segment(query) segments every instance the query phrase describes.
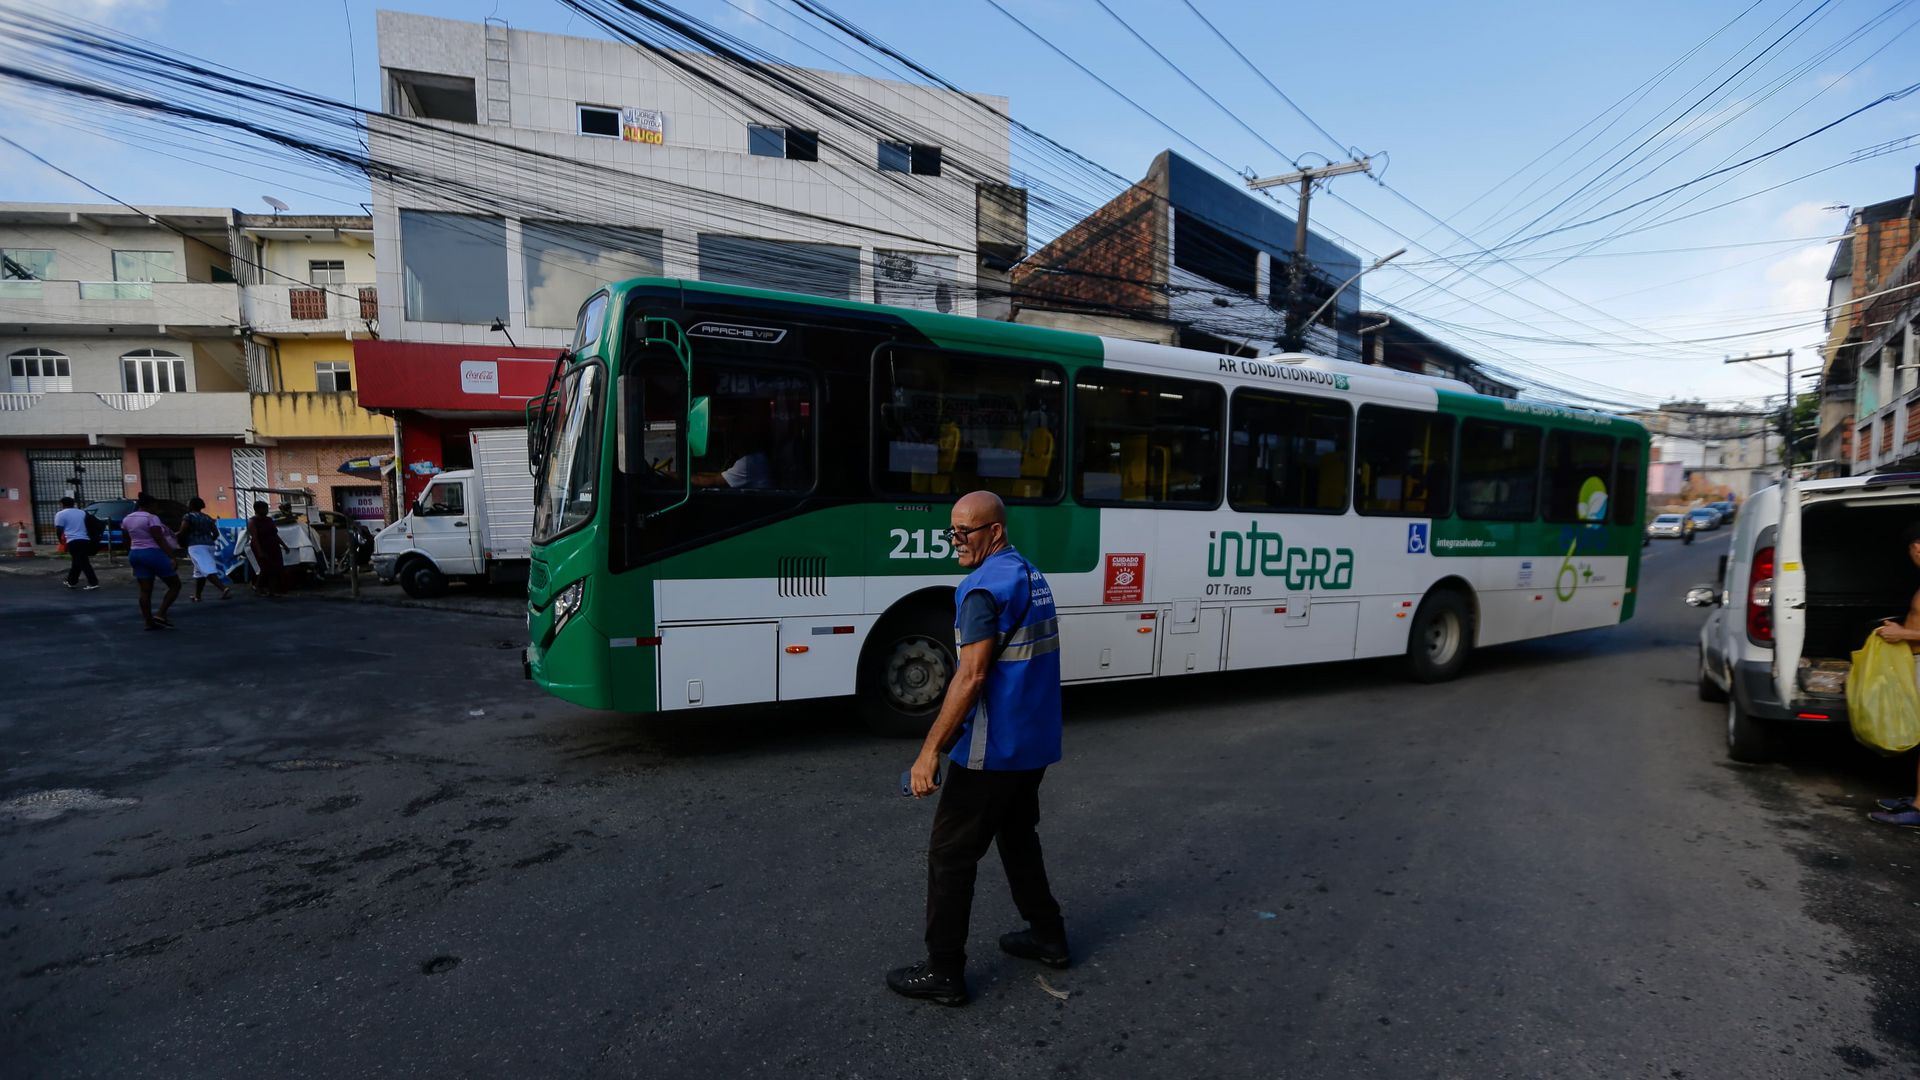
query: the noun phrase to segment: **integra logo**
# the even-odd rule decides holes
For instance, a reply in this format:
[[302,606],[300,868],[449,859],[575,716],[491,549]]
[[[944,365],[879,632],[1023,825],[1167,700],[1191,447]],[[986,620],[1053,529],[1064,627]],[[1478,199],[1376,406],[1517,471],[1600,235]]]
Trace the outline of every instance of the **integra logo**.
[[687,335],[764,344],[777,344],[784,339],[788,330],[708,321],[699,323],[686,331]]
[[1354,563],[1353,550],[1346,548],[1319,548],[1287,547],[1280,532],[1260,530],[1256,519],[1245,532],[1222,530],[1210,534],[1207,572],[1209,577],[1248,577],[1256,574],[1283,579],[1288,588],[1342,590],[1351,589]]

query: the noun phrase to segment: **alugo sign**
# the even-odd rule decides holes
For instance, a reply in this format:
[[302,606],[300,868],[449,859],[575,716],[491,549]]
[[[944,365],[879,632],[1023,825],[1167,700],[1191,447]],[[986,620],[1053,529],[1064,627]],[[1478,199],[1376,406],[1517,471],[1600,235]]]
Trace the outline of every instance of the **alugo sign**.
[[[1210,534],[1207,575],[1212,578],[1263,576],[1283,579],[1286,586],[1292,589],[1346,590],[1352,587],[1354,556],[1352,549],[1288,547],[1279,531],[1261,531],[1256,521],[1250,521],[1247,531],[1220,530]],[[1227,584],[1208,585],[1208,595],[1249,595],[1252,587]]]

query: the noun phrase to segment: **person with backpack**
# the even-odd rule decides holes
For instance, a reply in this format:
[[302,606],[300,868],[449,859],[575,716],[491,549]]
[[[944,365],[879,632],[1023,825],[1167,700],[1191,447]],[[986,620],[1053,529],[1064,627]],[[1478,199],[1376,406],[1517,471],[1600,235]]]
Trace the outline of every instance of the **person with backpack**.
[[85,591],[99,588],[98,578],[90,562],[99,538],[104,532],[104,523],[77,506],[74,497],[63,497],[60,501],[61,510],[56,513],[54,523],[65,540],[71,562],[66,582],[67,589],[83,588],[78,584],[82,575],[86,577]]
[[204,513],[205,501],[197,496],[189,500],[188,512],[182,520],[181,539],[186,546],[193,568],[194,590],[189,600],[200,603],[207,579],[211,579],[221,589],[221,600],[231,599],[231,582],[219,569],[215,551],[219,541],[219,528],[215,519]]

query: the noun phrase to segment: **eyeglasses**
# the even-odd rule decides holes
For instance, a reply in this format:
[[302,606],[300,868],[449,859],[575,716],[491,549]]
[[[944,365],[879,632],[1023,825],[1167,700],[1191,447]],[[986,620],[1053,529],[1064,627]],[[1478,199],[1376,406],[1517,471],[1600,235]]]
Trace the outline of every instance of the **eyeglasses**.
[[955,543],[964,542],[968,536],[974,532],[989,528],[995,523],[989,523],[966,528],[956,527],[950,527],[944,534],[949,541]]

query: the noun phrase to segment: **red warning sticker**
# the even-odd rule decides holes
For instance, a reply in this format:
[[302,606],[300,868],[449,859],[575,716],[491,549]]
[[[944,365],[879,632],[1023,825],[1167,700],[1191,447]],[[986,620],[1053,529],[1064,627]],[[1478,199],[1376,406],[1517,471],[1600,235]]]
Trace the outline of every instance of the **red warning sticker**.
[[1104,604],[1131,604],[1144,602],[1145,553],[1107,553],[1106,558],[1104,594]]

